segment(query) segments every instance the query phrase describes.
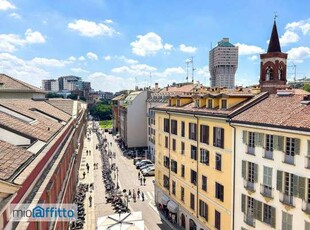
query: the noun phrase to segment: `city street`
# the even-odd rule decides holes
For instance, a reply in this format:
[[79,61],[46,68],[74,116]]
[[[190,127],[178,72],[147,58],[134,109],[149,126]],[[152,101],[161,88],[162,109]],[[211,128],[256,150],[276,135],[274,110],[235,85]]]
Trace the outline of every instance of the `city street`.
[[[154,204],[154,187],[153,183],[154,177],[146,177],[146,185],[140,185],[140,180],[138,180],[138,171],[133,164],[133,160],[125,157],[115,141],[112,135],[107,133],[102,134],[107,138],[108,143],[112,143],[112,145],[109,144],[109,149],[113,154],[115,151],[115,159],[111,157],[111,164],[115,163],[118,168],[118,176],[116,172],[112,172],[112,178],[115,179],[115,185],[118,181],[121,190],[125,189],[137,192],[138,188],[144,193],[144,201],[142,201],[141,196],[135,203],[132,198],[129,201],[129,207],[131,211],[141,211],[145,226],[146,229],[153,230],[162,229],[169,230],[171,229],[165,222],[161,220],[160,216]],[[80,183],[94,183],[94,191],[88,192],[85,201],[86,221],[84,227],[86,229],[92,230],[96,228],[96,221],[98,217],[114,214],[114,211],[110,204],[106,204],[105,197],[105,190],[102,178],[101,171],[102,161],[101,163],[100,153],[96,146],[99,142],[96,133],[92,132],[90,136],[90,140],[85,139],[85,143],[80,170]],[[90,166],[90,171],[86,175],[85,179],[83,179],[83,172],[86,171],[85,166],[87,162]],[[91,195],[93,199],[93,203],[92,207],[89,207],[89,195]],[[98,162],[98,169],[94,169],[93,164]],[[91,150],[91,154],[86,155],[86,150]]]

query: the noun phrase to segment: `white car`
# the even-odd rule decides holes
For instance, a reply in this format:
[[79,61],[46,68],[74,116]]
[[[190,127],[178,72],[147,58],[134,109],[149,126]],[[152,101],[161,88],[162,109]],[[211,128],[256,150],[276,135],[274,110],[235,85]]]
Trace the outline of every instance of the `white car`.
[[148,168],[142,171],[143,176],[154,176],[155,174],[155,168],[153,167],[149,167],[151,168]]
[[153,164],[153,162],[149,160],[142,160],[136,163],[136,167],[138,168],[141,166],[139,165],[148,164]]

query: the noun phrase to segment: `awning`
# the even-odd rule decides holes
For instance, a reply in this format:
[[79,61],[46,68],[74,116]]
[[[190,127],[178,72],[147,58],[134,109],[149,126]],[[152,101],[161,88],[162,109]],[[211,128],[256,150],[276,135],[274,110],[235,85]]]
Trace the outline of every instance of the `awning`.
[[167,205],[168,210],[173,213],[177,213],[178,209],[178,204],[177,204],[174,202],[170,200]]
[[167,204],[169,201],[169,197],[165,196],[167,195],[162,195],[159,201],[159,203],[163,205],[167,205]]

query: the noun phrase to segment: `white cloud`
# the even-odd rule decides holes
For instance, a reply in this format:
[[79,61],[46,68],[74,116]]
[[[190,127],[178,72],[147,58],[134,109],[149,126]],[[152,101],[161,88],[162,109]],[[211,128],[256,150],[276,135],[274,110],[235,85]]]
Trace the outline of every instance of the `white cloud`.
[[124,56],[115,56],[115,58],[119,58],[117,59],[124,61],[126,63],[131,64],[134,65],[132,64],[136,64],[139,62],[137,60],[128,58]]
[[167,50],[172,50],[173,46],[174,45],[166,43],[164,46],[164,49]]
[[207,78],[205,77],[210,77],[209,68],[208,66],[204,66],[201,68],[197,68],[195,72],[195,73],[197,76]]
[[71,68],[70,70],[77,73],[88,73],[88,71],[83,69],[79,67],[77,68]]
[[39,43],[43,43],[45,42],[45,38],[44,37],[40,32],[36,31],[32,31],[31,29],[27,29],[25,33],[25,38],[21,38],[19,35],[13,34],[0,34],[0,52],[13,52],[17,50],[17,46],[23,46],[29,44]]
[[180,51],[187,53],[192,53],[196,52],[197,48],[196,47],[188,46],[187,46],[183,44],[182,43],[179,47]]
[[111,56],[108,55],[104,57],[104,60],[111,60]]
[[0,10],[1,10],[16,9],[15,5],[14,5],[8,1],[6,0],[0,0]]
[[85,61],[85,57],[83,56],[81,56],[77,59],[80,61]]
[[144,56],[156,54],[156,53],[164,48],[162,43],[162,39],[160,36],[153,32],[150,32],[144,35],[139,35],[137,36],[138,40],[135,41],[130,44],[132,47],[132,52],[137,55],[142,56]]
[[43,79],[50,78],[50,73],[36,66],[31,62],[33,61],[26,61],[8,53],[0,53],[0,64],[2,72],[7,74],[8,75],[39,87],[41,86],[41,82]]
[[15,13],[12,13],[8,15],[11,17],[17,19],[21,19],[21,16],[19,14]]
[[68,28],[74,31],[76,31],[82,36],[90,37],[101,36],[112,36],[119,33],[114,30],[114,29],[105,24],[101,23],[96,23],[96,22],[79,19],[80,20],[75,20],[75,21],[68,24]]
[[234,45],[239,47],[239,55],[250,55],[263,53],[265,52],[264,49],[261,48],[257,46],[251,45],[249,45],[237,43],[237,44]]
[[105,21],[104,19],[104,23],[109,24],[113,23],[114,22],[110,19],[106,19]]
[[60,60],[56,59],[52,59],[36,57],[31,60],[31,63],[36,66],[40,66],[53,67],[63,67],[67,65],[68,63],[69,65],[69,61]]
[[309,47],[305,47],[301,46],[302,47],[292,48],[291,50],[287,51],[288,55],[288,59],[293,60],[297,62],[303,62],[303,60],[310,57],[310,49]]
[[[279,39],[280,40],[280,44],[283,46],[285,46],[290,43],[294,43],[299,41],[299,35],[296,33],[292,31],[287,30]],[[266,42],[269,43],[269,40]]]
[[67,59],[72,62],[76,61],[76,57],[72,56],[71,56]]
[[153,72],[157,70],[156,68],[145,64],[137,64],[135,65],[127,66],[123,66],[115,68],[112,69],[112,72],[117,73],[129,74],[133,76],[148,76],[150,72]]
[[297,21],[297,22],[288,23],[285,28],[285,29],[294,31],[295,30],[301,30],[304,35],[307,35],[310,31],[310,17],[309,19]]
[[87,58],[89,58],[90,60],[97,61],[98,60],[98,56],[94,53],[93,52],[89,52],[86,54]]
[[165,77],[173,75],[173,76],[182,74],[183,75],[185,74],[185,70],[183,68],[179,67],[170,67],[166,68],[163,72],[156,72],[151,74],[154,76],[165,78]]
[[258,56],[257,55],[253,55],[253,56],[247,58],[250,60],[254,61],[258,59]]

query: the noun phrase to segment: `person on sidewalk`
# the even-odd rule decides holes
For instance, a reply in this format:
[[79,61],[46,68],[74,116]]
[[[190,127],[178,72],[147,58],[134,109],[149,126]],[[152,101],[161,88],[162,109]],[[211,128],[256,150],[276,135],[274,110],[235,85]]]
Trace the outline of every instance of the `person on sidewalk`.
[[89,173],[89,165],[90,164],[86,163],[87,173]]
[[143,202],[144,200],[144,192],[141,192],[141,196]]
[[84,170],[83,175],[83,179],[85,179],[86,174]]
[[138,187],[137,193],[137,197],[139,200],[140,194],[140,189]]
[[138,175],[138,181],[140,179],[140,175],[141,175],[139,170]]
[[131,197],[131,190],[129,188],[128,196]]
[[86,150],[86,154],[88,157],[88,150]]
[[92,196],[90,194],[89,199],[89,207],[93,206],[92,205]]
[[143,178],[144,186],[146,185],[146,177]]
[[140,184],[142,187],[142,183],[143,179],[141,175],[140,180]]
[[89,155],[91,155],[91,150],[89,150]]
[[136,201],[136,194],[134,189],[133,191],[133,199],[135,203]]

